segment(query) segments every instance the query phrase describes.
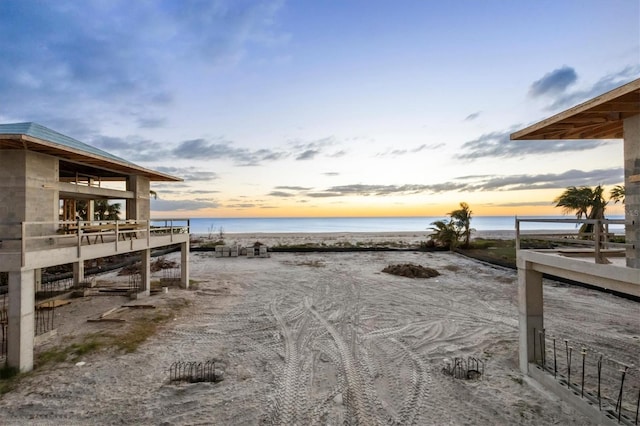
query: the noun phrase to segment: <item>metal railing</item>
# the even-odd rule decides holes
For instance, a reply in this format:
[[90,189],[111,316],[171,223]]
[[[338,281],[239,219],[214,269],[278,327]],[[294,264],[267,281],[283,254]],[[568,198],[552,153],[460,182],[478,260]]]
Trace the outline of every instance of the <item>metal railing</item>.
[[[625,221],[618,219],[538,219],[516,218],[515,222],[516,232],[516,250],[521,250],[524,240],[533,240],[551,242],[555,248],[562,246],[569,246],[593,249],[594,258],[596,262],[605,254],[605,250],[619,250],[629,248],[631,244],[613,241],[624,238],[624,227],[620,233],[620,225],[624,225]],[[545,230],[523,230],[523,224],[533,224],[551,224],[552,228],[560,224],[566,224],[568,229],[573,224],[574,230],[567,229],[563,230],[559,229]]]

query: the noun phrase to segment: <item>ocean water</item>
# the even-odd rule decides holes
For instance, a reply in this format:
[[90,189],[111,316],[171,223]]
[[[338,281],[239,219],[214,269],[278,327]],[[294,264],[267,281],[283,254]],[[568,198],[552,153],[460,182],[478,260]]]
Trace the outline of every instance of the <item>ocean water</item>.
[[[426,217],[369,217],[357,218],[353,217],[343,218],[209,218],[194,218],[190,219],[192,233],[199,234],[218,233],[222,227],[223,233],[304,233],[341,232],[426,232],[433,221],[445,219],[447,217],[424,216]],[[474,216],[471,223],[474,229],[481,231],[515,230],[515,216]],[[575,224],[557,223],[536,223],[532,224],[524,223],[520,228],[524,230],[531,229],[573,230],[577,228]],[[571,219],[573,216],[522,216],[521,219]],[[611,227],[611,231],[623,229],[621,225]],[[623,219],[623,216],[612,216],[608,219]]]

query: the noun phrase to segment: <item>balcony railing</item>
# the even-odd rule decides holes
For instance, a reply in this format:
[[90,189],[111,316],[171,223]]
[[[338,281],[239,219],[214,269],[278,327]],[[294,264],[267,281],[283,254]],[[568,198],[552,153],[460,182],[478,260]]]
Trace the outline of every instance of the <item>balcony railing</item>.
[[[573,246],[575,255],[593,256],[597,264],[605,256],[623,255],[626,248],[632,247],[632,245],[624,242],[624,227],[625,221],[620,219],[604,219],[600,220],[588,219],[538,219],[516,218],[516,249],[520,250],[523,246],[523,241],[528,240],[546,241],[552,243],[555,250],[562,250]],[[589,232],[580,232],[583,224],[591,225]],[[566,229],[558,229],[559,224],[566,224]],[[536,230],[532,230],[530,224],[535,224]],[[542,230],[546,227],[553,229]]]
[[22,266],[25,266],[25,254],[29,252],[60,248],[77,247],[79,258],[83,247],[100,244],[110,244],[115,245],[115,251],[118,251],[119,246],[135,240],[147,239],[146,246],[150,246],[152,237],[169,237],[169,243],[173,242],[174,236],[180,234],[189,234],[190,224],[189,219],[166,219],[156,220],[152,219],[148,221],[132,220],[98,221],[80,221],[0,223],[0,254],[21,252]]

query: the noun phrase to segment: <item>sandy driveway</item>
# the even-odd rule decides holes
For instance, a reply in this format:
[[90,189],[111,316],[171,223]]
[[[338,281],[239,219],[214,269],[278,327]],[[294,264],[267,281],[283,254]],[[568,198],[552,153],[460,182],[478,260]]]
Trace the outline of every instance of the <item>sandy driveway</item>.
[[[191,276],[199,281],[197,290],[174,290],[158,297],[186,297],[193,303],[134,354],[97,354],[87,357],[83,366],[63,364],[54,369],[34,373],[23,381],[21,388],[0,399],[0,424],[319,424],[532,424],[590,424],[589,420],[522,377],[517,368],[517,291],[515,271],[493,267],[449,253],[376,252],[372,253],[273,254],[270,259],[214,258],[212,253],[191,253]],[[613,296],[547,282],[545,293],[547,329],[616,353],[619,360],[637,363],[640,329],[639,305]],[[225,373],[225,380],[219,383],[169,384],[169,365],[175,361],[206,361],[213,358]],[[487,361],[482,381],[457,381],[442,373],[443,359],[458,356],[477,356]],[[442,275],[432,279],[411,279],[380,273],[386,265],[411,262],[438,269]]]

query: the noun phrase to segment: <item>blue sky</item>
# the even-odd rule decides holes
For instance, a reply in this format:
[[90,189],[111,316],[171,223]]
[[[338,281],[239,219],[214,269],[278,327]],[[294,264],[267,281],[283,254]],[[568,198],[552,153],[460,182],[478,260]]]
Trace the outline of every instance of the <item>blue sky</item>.
[[550,201],[568,185],[612,185],[622,183],[622,141],[581,141],[509,142],[509,133],[640,76],[640,3],[635,0],[567,1],[152,1],[0,1],[0,122],[34,121],[142,165],[184,177],[185,183],[153,185],[161,197],[151,205],[156,216],[288,216],[441,215],[466,200],[478,214],[520,214],[555,213]]

